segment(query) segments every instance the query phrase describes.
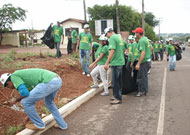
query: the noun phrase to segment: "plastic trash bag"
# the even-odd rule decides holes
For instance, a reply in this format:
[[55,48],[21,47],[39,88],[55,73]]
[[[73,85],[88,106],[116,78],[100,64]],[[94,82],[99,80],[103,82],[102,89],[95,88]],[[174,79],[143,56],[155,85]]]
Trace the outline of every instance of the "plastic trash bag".
[[54,47],[55,42],[54,44],[53,30],[52,26],[50,25],[46,31],[44,35],[41,39],[45,45],[46,44],[50,49],[54,49],[55,45]]

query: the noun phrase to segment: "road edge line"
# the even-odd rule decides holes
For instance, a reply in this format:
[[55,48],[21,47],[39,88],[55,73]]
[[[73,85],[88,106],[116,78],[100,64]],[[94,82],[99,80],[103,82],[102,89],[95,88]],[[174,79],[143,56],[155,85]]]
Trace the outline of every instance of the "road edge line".
[[[64,118],[70,114],[74,111],[84,103],[91,99],[93,97],[97,94],[101,92],[103,89],[103,83],[102,83],[99,85],[99,89],[91,89],[85,93],[80,96],[69,103],[60,108],[59,111],[63,117]],[[52,115],[52,113],[41,120],[45,123],[46,127],[44,130],[35,130],[25,129],[15,135],[39,135],[46,131],[50,128],[55,124],[55,121]]]
[[167,69],[165,66],[164,70],[164,74],[162,88],[161,101],[160,105],[160,109],[158,123],[157,131],[157,135],[163,135],[164,127],[164,122],[165,108],[165,102],[166,88],[166,81],[167,73]]

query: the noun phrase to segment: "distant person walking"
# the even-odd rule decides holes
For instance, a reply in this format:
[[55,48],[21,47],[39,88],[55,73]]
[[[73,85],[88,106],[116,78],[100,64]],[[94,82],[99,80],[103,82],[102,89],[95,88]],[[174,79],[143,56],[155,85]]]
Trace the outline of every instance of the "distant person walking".
[[155,60],[158,61],[159,59],[159,53],[160,49],[159,51],[160,46],[159,48],[159,42],[157,40],[154,45],[153,44],[155,55]]
[[89,65],[90,63],[90,55],[92,52],[92,44],[93,38],[89,31],[89,26],[90,25],[86,24],[84,26],[84,32],[81,32],[79,36],[79,42],[77,46],[77,49],[79,46],[80,54],[80,58],[83,71],[83,73],[81,74],[86,75],[89,77],[90,77]]
[[121,104],[122,102],[122,69],[124,64],[125,66],[124,51],[123,53],[124,49],[124,43],[122,38],[121,37],[121,36],[115,34],[112,28],[107,28],[104,30],[106,35],[109,39],[109,54],[108,58],[104,67],[105,70],[108,70],[109,66],[109,64],[111,65],[112,79],[113,94],[114,98],[110,100],[112,100],[110,104],[113,105],[117,104]]
[[170,71],[175,71],[176,63],[176,47],[173,43],[173,38],[169,38],[169,44],[166,50],[167,51],[166,55],[168,55],[169,59],[169,67]]
[[77,42],[78,38],[78,34],[76,30],[75,30],[73,25],[71,25],[70,30],[71,28],[71,32],[72,46],[72,52],[76,52]]
[[164,53],[164,46],[163,41],[161,41],[160,46],[160,60],[163,61]]
[[56,23],[58,24],[53,26],[54,39],[56,50],[56,58],[60,58],[61,56],[60,45],[62,40],[62,45],[64,42],[64,37],[63,28],[60,24],[60,22],[58,22]]
[[10,102],[8,103],[11,105],[15,104],[17,102],[21,101],[23,107],[25,112],[33,123],[34,124],[26,124],[26,128],[34,130],[41,130],[45,129],[45,124],[44,124],[36,110],[35,105],[36,102],[44,98],[45,104],[48,109],[52,114],[57,123],[57,124],[54,125],[54,127],[62,129],[67,129],[67,125],[63,118],[59,112],[54,102],[56,95],[60,89],[62,85],[62,81],[60,77],[55,73],[44,69],[32,68],[34,69],[28,69],[18,70],[13,73],[14,74],[6,73],[1,75],[0,80],[4,87],[7,87],[11,89],[17,89],[20,94],[17,98],[12,98]]

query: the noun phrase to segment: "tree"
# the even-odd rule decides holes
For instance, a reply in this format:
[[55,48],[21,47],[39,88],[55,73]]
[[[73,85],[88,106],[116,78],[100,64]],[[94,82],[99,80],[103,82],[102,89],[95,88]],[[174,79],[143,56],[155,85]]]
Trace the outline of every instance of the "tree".
[[[132,9],[132,7],[123,5],[119,5],[119,15],[120,27],[121,31],[129,31],[130,33],[131,34],[135,34],[131,32],[138,27],[141,27],[142,25],[142,18],[140,13]],[[117,31],[117,26],[116,15],[115,8],[116,10],[116,5],[106,5],[102,6],[98,5],[93,6],[95,7],[89,8],[88,9],[88,13],[90,16],[90,21],[91,32],[94,33],[95,29],[95,20],[106,19],[113,19],[114,29],[114,31]],[[157,38],[154,31],[152,26],[151,26],[147,23],[145,23],[145,28],[146,30],[145,35],[150,39],[154,41],[157,39]]]
[[145,30],[146,28],[145,36],[149,39],[153,41],[157,41],[158,39],[158,38],[155,33],[153,29],[149,24],[145,23]]
[[26,13],[27,11],[19,7],[16,7],[18,8],[12,6],[12,4],[6,4],[1,7],[3,8],[0,8],[0,18],[1,16],[0,21],[0,46],[1,44],[3,39],[2,34],[4,31],[11,30],[12,28],[12,24],[16,22],[17,20],[20,21],[24,21],[26,18]]
[[159,22],[156,18],[153,13],[149,12],[146,12],[145,15],[145,22],[151,26],[154,27],[158,25],[159,23]]
[[[121,31],[128,31],[132,32],[132,30],[136,29],[136,28],[141,26],[141,14],[137,12],[130,7],[123,5],[119,5],[119,9],[120,27]],[[88,9],[88,14],[90,15],[90,19],[89,24],[90,22],[91,31],[94,32],[95,28],[95,20],[104,19],[113,19],[114,29],[114,31],[117,31],[117,27],[116,14],[115,9],[116,11],[116,6],[114,5],[106,5],[102,6],[98,5],[93,6],[95,7],[89,8]]]

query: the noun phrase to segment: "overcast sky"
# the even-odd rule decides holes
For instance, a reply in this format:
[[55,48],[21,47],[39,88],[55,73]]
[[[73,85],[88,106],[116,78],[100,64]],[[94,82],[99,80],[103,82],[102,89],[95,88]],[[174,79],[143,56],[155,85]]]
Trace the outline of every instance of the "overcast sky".
[[[27,18],[25,22],[17,22],[13,25],[13,29],[15,30],[22,29],[27,29],[32,28],[32,23],[34,29],[46,29],[51,22],[55,23],[58,20],[62,21],[68,18],[73,18],[82,19],[84,18],[83,7],[83,0],[0,0],[0,6],[2,7],[3,4],[11,3],[13,6],[18,7],[18,6],[22,8],[27,10]],[[157,18],[162,18],[161,29],[161,33],[190,33],[190,0],[144,0],[145,2],[145,11],[149,11],[154,13]],[[119,0],[121,4],[130,6],[134,9],[140,12],[142,11],[141,6],[141,0]],[[91,7],[96,4],[102,5],[109,4],[114,4],[116,0],[86,0],[86,3],[87,7]],[[158,28],[155,28],[155,32],[158,33]]]

